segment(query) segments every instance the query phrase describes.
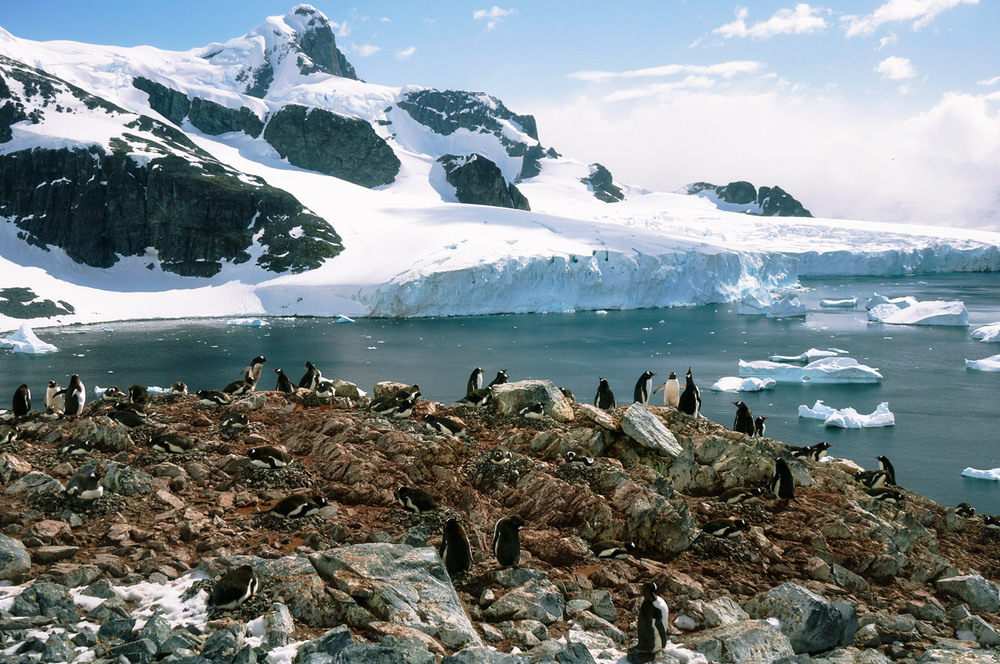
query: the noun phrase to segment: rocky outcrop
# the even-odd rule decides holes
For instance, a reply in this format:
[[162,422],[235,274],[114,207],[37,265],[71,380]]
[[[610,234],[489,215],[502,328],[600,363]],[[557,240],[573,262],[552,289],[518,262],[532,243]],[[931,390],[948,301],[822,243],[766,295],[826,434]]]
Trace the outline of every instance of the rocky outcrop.
[[764,216],[799,217],[812,217],[811,213],[798,201],[778,186],[770,187],[763,186],[758,189],[757,202],[761,210],[760,214]]
[[0,288],[0,314],[19,319],[26,319],[57,316],[61,314],[72,314],[76,309],[69,303],[61,300],[57,302],[37,296],[32,289],[25,287],[11,287],[9,288]]
[[399,171],[400,161],[386,141],[377,135],[369,123],[361,119],[344,116],[322,109],[288,104],[269,117],[263,133],[264,139],[290,164],[336,177],[370,188],[392,183]]
[[699,182],[687,185],[684,189],[685,194],[696,195],[709,190],[717,200],[725,203],[740,206],[750,206],[745,212],[765,216],[779,216],[812,217],[811,213],[798,201],[778,186],[771,187],[763,186],[758,189],[748,181],[737,181],[720,186],[705,182]]
[[590,165],[591,172],[589,176],[581,179],[581,182],[587,185],[597,199],[607,203],[614,203],[624,200],[624,193],[622,189],[614,184],[612,175],[608,169],[599,163],[595,163]]
[[496,164],[478,153],[465,157],[446,155],[437,160],[444,166],[447,182],[455,187],[456,197],[461,203],[527,210],[531,210],[528,201],[512,183],[508,184]]

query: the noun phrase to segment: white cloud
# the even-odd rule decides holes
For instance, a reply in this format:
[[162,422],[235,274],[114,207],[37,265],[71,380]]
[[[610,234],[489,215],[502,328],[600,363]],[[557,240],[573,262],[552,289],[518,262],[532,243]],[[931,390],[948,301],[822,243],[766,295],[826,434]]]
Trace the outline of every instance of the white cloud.
[[992,86],[1000,82],[1000,76],[996,76],[989,79],[981,80],[977,83],[982,86],[988,86],[986,87]]
[[891,56],[881,61],[877,66],[875,70],[882,75],[883,78],[889,80],[906,80],[916,77],[916,71],[909,59],[896,56]]
[[486,29],[490,31],[496,28],[499,23],[506,17],[514,15],[518,13],[516,9],[503,9],[497,6],[494,6],[488,10],[482,9],[473,11],[473,19],[478,20],[487,19]]
[[880,39],[879,46],[874,50],[878,51],[883,49],[888,46],[895,45],[898,41],[898,37],[895,33],[891,33],[888,35]]
[[339,24],[331,22],[331,26],[337,29],[337,33],[336,33],[338,37],[347,37],[351,32],[350,28],[347,22],[345,21]]
[[714,30],[713,34],[721,34],[724,38],[743,37],[750,37],[756,39],[767,39],[782,34],[806,34],[824,30],[828,25],[820,14],[823,10],[819,8],[814,8],[805,3],[798,3],[791,9],[780,9],[768,20],[756,23],[748,27],[746,21],[750,11],[746,8],[738,8],[735,20]]
[[381,17],[379,20],[380,22],[387,23],[391,22],[391,19],[387,17]]
[[382,50],[379,46],[368,44],[357,45],[352,43],[351,48],[352,53],[364,58],[371,57]]
[[714,76],[728,79],[740,75],[755,73],[764,67],[763,63],[756,61],[731,61],[712,65],[691,65],[673,64],[619,72],[597,71],[582,71],[570,73],[568,78],[589,82],[598,83],[611,81],[617,79],[630,79],[648,77],[666,77],[684,74],[689,75]]
[[852,15],[844,15],[843,20],[847,23],[846,36],[868,35],[884,24],[902,22],[912,22],[913,29],[919,29],[930,23],[938,14],[964,4],[978,4],[979,0],[888,0],[871,14],[862,16]]
[[417,50],[417,46],[412,46],[408,48],[403,50],[398,50],[395,55],[397,60],[404,60],[408,59],[414,55]]

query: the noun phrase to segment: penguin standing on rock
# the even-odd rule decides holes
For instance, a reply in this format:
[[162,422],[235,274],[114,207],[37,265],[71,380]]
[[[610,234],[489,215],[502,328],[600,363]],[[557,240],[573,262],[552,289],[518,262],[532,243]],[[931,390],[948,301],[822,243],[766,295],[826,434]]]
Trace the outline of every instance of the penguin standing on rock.
[[474,391],[482,389],[483,385],[483,369],[480,367],[476,367],[472,372],[468,380],[466,394],[468,395]]
[[31,395],[30,390],[26,384],[21,384],[16,390],[13,396],[12,403],[12,412],[16,421],[26,416],[31,409]]
[[756,425],[751,410],[745,402],[741,401],[731,403],[737,407],[733,428],[734,431],[750,436],[754,435],[756,431]]
[[295,388],[290,380],[279,367],[273,371],[277,374],[276,391],[288,394],[295,392]]
[[791,470],[784,459],[779,457],[775,459],[775,470],[769,485],[769,491],[783,501],[794,500],[794,482]]
[[78,417],[82,414],[86,400],[86,395],[85,388],[80,378],[77,374],[73,374],[70,379],[69,385],[64,390],[60,390],[60,394],[65,393],[65,415],[73,417]]
[[896,481],[894,468],[890,460],[885,455],[881,455],[875,458],[879,463],[879,468],[887,474],[887,479],[885,483],[888,486],[896,486]]
[[516,566],[520,561],[520,530],[525,524],[524,520],[518,515],[511,515],[498,520],[495,526],[492,545],[494,557],[502,567]]
[[675,372],[670,372],[669,376],[666,382],[656,388],[655,392],[664,391],[664,406],[677,408],[679,402],[680,394],[680,386],[677,378]]
[[248,379],[249,377],[255,385],[259,380],[262,372],[263,364],[268,361],[263,355],[255,357],[250,363],[249,366],[245,367],[242,371]]
[[259,586],[258,578],[250,565],[244,565],[229,571],[222,575],[214,585],[209,605],[217,609],[230,610],[236,608],[255,594]]
[[669,613],[668,607],[665,601],[655,594],[658,588],[657,584],[652,582],[645,582],[642,587],[643,599],[639,609],[637,621],[637,631],[638,641],[635,651],[641,653],[652,653],[660,651],[667,643],[667,629]]
[[768,419],[766,416],[759,416],[754,420],[755,430],[754,434],[752,434],[756,437],[765,437],[765,420]]
[[60,415],[65,409],[65,396],[61,390],[57,381],[49,380],[46,390],[45,403],[47,410]]
[[657,374],[647,370],[638,379],[634,388],[634,403],[640,403],[647,406],[650,395],[653,393],[652,382],[652,377]]
[[695,418],[699,416],[702,401],[699,388],[695,385],[691,368],[689,368],[686,375],[686,384],[683,392],[681,393],[678,404],[678,409],[683,412]]
[[310,390],[315,390],[322,377],[321,372],[309,361],[305,362],[306,372],[299,381],[298,387]]
[[509,380],[509,376],[508,372],[504,369],[498,371],[496,377],[487,385],[488,389],[497,385],[506,384]]
[[456,518],[449,518],[445,524],[439,554],[450,577],[454,578],[457,574],[463,574],[471,570],[472,560],[471,548],[467,534],[461,523]]
[[594,406],[605,410],[609,410],[617,407],[617,403],[613,392],[607,380],[603,378],[599,378],[599,386],[594,401]]

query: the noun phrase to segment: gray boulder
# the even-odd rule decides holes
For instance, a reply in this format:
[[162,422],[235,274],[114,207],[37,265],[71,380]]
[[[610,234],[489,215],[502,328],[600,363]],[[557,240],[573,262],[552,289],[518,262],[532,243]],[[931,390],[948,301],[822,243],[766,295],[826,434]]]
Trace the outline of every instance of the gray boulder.
[[978,615],[971,615],[959,621],[956,627],[956,636],[961,639],[978,642],[981,646],[992,647],[1000,646],[1000,636],[995,628]]
[[66,588],[57,584],[42,582],[36,582],[16,596],[13,606],[10,610],[11,615],[29,617],[43,616],[56,619],[58,623],[65,625],[74,625],[81,619],[71,596]]
[[996,664],[997,658],[995,652],[986,650],[952,649],[929,649],[917,660],[917,664]]
[[333,657],[355,642],[350,630],[347,626],[341,625],[312,640],[308,641],[299,648],[292,664],[318,664],[332,661]]
[[0,581],[12,581],[16,582],[29,573],[31,565],[30,556],[26,548],[20,540],[11,538],[6,535],[0,534]]
[[787,636],[768,620],[750,620],[706,630],[685,638],[683,643],[687,648],[703,653],[710,661],[724,663],[757,664],[768,664],[784,657],[792,657],[795,653]]
[[494,622],[505,620],[537,620],[547,625],[563,619],[565,608],[565,599],[556,586],[551,581],[535,579],[509,592],[489,607],[482,615],[485,620]]
[[152,493],[153,487],[153,477],[147,472],[127,465],[112,461],[104,462],[105,475],[101,482],[106,490],[122,495],[135,495]]
[[813,653],[823,651],[837,645],[849,645],[840,641],[845,635],[845,626],[853,620],[856,626],[856,617],[853,606],[848,603],[840,608],[832,602],[813,592],[789,581],[772,589],[763,596],[750,601],[745,608],[755,618],[777,618],[795,653]]
[[574,417],[572,405],[555,384],[547,380],[524,380],[497,385],[493,389],[493,407],[502,415],[515,415],[525,406],[531,403],[541,401],[544,405],[545,414],[561,422],[572,421]]
[[640,445],[651,450],[658,455],[676,459],[683,454],[684,448],[666,426],[644,406],[638,403],[633,403],[625,412],[622,422],[622,428],[627,435]]
[[440,664],[527,664],[528,660],[521,656],[499,652],[482,647],[475,647],[461,650],[445,657],[441,660]]
[[12,496],[19,496],[30,502],[46,496],[56,495],[64,491],[63,485],[56,479],[42,472],[34,471],[23,476],[8,486],[5,490],[5,494]]
[[958,598],[967,603],[972,611],[982,611],[990,613],[994,613],[1000,610],[1000,594],[995,584],[978,575],[963,575],[940,579],[936,583],[938,590]]

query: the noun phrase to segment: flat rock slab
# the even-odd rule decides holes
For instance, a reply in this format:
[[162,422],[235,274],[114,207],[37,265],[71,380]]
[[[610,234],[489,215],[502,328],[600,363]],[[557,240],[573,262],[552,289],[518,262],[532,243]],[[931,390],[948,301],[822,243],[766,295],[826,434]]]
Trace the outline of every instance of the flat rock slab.
[[1000,610],[1000,594],[995,584],[978,575],[963,575],[937,580],[936,585],[939,590],[956,597],[969,604],[969,608],[973,611],[982,611],[990,613],[994,613]]
[[501,415],[515,415],[523,408],[529,404],[541,401],[544,405],[544,414],[560,422],[568,422],[574,419],[573,408],[569,401],[555,384],[547,380],[526,380],[501,384],[493,387],[493,405]]
[[786,657],[794,657],[794,652],[788,639],[774,624],[765,620],[749,620],[702,631],[684,639],[685,647],[703,653],[710,661],[725,663],[754,664],[767,664]]
[[684,449],[670,430],[642,404],[633,403],[625,412],[622,422],[622,429],[631,438],[640,445],[659,455],[676,459],[683,454]]
[[73,546],[63,546],[53,545],[51,546],[43,546],[36,548],[31,551],[31,556],[34,562],[40,564],[47,564],[74,557],[79,550],[79,547]]

